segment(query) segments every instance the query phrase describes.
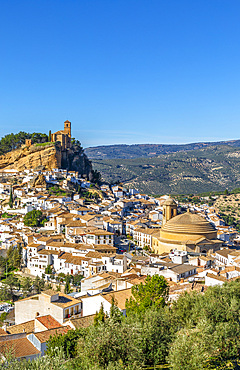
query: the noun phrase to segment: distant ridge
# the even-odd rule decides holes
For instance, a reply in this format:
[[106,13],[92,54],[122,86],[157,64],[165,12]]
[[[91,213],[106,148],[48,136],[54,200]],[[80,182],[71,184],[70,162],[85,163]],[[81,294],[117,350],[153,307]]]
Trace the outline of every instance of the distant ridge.
[[[227,189],[231,190],[240,187],[240,141],[236,141],[226,142],[221,142],[221,145],[205,145],[196,150],[196,144],[193,144],[193,150],[185,149],[181,146],[177,146],[178,151],[146,157],[124,158],[97,158],[91,160],[94,169],[101,172],[102,179],[110,183],[114,183],[119,182],[130,188],[132,187],[137,188],[141,193],[156,194],[194,194],[215,191],[221,191]],[[183,147],[188,148],[192,144],[188,144]]]
[[115,145],[111,145],[92,147],[86,148],[85,152],[90,159],[115,159],[120,158],[124,159],[143,158],[155,157],[163,154],[167,154],[187,151],[191,150],[195,150],[217,145],[225,145],[233,147],[240,147],[240,140],[230,140],[228,141],[208,142],[204,142],[185,144],[172,144],[137,144],[129,145],[123,144]]

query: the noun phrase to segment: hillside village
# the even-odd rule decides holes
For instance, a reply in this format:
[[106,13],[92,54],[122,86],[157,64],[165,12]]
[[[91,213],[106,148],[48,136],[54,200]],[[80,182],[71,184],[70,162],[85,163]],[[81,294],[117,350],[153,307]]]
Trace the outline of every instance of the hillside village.
[[[7,342],[19,348],[18,358],[32,359],[45,353],[47,341],[53,333],[65,333],[69,330],[90,325],[97,311],[103,306],[105,311],[109,313],[113,296],[119,310],[126,315],[125,301],[132,296],[131,288],[135,285],[143,283],[148,275],[152,276],[156,274],[166,278],[170,286],[169,299],[174,300],[184,291],[196,290],[204,293],[208,286],[221,285],[240,276],[240,234],[231,226],[227,226],[213,206],[178,203],[166,195],[156,198],[139,193],[137,189],[127,189],[120,185],[102,185],[98,187],[76,172],[59,169],[44,171],[25,170],[21,172],[12,169],[0,171],[0,187],[1,211],[0,228],[1,256],[6,256],[9,250],[21,248],[21,264],[15,275],[20,277],[41,278],[45,283],[37,294],[33,289],[27,293],[14,286],[15,298],[14,309],[10,308],[6,312],[11,311],[11,320],[4,320],[0,335],[0,352],[4,350],[2,343]],[[26,216],[35,210],[40,211],[44,220],[43,224],[37,227],[26,225]],[[76,276],[80,276],[81,283],[77,285],[72,281]],[[69,275],[69,289],[66,289],[66,279]]]

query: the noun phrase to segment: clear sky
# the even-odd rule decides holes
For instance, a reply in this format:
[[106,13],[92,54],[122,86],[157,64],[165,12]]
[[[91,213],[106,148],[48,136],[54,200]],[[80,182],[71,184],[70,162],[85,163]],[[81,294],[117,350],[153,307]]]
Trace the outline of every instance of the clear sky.
[[84,147],[107,144],[124,143],[181,143],[233,139],[240,138],[240,0],[228,0],[20,0],[0,0],[0,136],[21,130],[31,132],[53,132],[61,129],[66,118],[72,122],[73,136],[80,140]]

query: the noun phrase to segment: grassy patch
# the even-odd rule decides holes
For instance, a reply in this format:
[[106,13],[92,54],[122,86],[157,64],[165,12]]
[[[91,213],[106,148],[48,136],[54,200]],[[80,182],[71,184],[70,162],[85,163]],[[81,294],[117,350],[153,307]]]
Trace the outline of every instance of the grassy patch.
[[53,146],[56,144],[53,142],[47,142],[43,143],[37,143],[33,145],[38,146],[43,146],[41,147],[48,146]]

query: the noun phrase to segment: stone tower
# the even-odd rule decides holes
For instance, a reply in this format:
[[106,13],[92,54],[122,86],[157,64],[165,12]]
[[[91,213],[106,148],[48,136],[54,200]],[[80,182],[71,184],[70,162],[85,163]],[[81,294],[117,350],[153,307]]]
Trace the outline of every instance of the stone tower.
[[64,122],[64,130],[61,130],[56,132],[51,135],[51,141],[54,142],[58,141],[61,143],[61,147],[62,151],[64,151],[69,148],[71,147],[71,122],[67,120],[67,121]]
[[71,122],[67,120],[64,122],[64,131],[71,139]]
[[163,204],[163,218],[162,223],[163,225],[172,218],[176,216],[177,214],[177,204],[173,199],[169,197]]

